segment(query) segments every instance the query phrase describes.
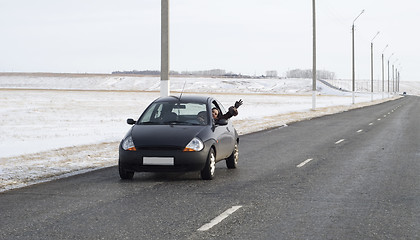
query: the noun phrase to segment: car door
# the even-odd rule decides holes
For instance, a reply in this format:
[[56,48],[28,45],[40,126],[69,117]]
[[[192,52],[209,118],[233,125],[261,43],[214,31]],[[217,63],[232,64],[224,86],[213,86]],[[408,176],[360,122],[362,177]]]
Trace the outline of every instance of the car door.
[[[231,120],[227,120],[227,125],[223,125],[215,123],[214,127],[214,131],[217,143],[217,148],[216,146],[217,156],[215,156],[219,159],[223,159],[229,156],[232,152],[234,147],[235,141],[235,134],[233,126],[231,122]],[[220,110],[222,114],[226,114],[225,110],[221,104],[215,100],[212,103],[212,105]]]

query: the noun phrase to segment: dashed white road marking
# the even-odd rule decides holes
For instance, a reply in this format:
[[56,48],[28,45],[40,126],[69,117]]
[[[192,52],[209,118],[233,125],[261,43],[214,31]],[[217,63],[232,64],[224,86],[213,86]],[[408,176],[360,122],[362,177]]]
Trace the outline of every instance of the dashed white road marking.
[[309,159],[308,159],[296,166],[299,168],[302,167],[314,159],[311,158]]
[[363,131],[363,129],[361,129],[356,132],[359,133]]
[[230,215],[234,213],[236,211],[242,207],[242,206],[238,205],[240,206],[234,206],[228,209],[224,212],[209,222],[210,223],[205,224],[198,229],[197,231],[206,231],[210,229],[222,221]]
[[342,140],[338,140],[338,141],[334,143],[337,144],[338,144],[346,140],[344,139],[340,139]]

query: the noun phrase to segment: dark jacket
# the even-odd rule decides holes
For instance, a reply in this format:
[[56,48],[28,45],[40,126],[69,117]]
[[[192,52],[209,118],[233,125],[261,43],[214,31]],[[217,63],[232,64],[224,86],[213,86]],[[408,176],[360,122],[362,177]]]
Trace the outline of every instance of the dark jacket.
[[238,110],[234,106],[230,106],[227,112],[228,113],[222,114],[219,112],[218,120],[219,119],[224,119],[228,120],[230,118],[234,116],[237,116],[238,114]]

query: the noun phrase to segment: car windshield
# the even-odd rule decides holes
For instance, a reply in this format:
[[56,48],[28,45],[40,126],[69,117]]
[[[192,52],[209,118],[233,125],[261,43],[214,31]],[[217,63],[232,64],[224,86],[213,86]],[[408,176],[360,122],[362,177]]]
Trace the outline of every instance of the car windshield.
[[169,102],[157,102],[150,105],[145,111],[137,122],[137,124],[142,125],[171,125],[175,124],[184,125],[207,125],[209,122],[209,115],[207,111],[206,104],[198,103],[191,103]]

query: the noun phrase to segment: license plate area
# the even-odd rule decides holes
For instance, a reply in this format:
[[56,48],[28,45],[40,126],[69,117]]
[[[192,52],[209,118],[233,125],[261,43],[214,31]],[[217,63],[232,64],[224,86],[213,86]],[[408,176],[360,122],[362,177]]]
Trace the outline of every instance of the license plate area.
[[169,166],[173,166],[174,164],[174,157],[143,157],[143,165],[158,165]]

